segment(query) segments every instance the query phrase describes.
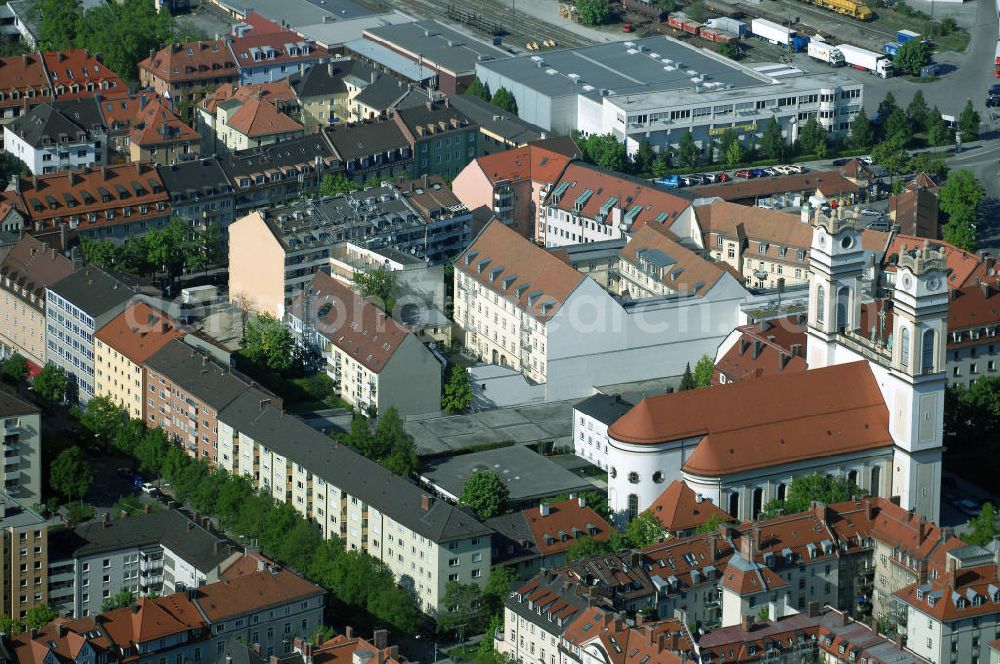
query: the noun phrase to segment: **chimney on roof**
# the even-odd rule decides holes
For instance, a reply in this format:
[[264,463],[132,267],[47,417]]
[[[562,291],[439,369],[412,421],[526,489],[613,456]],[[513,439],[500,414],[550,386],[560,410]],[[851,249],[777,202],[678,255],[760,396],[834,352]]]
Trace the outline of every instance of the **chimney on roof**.
[[427,494],[423,494],[421,497],[421,511],[427,512],[430,510],[433,503],[433,498]]
[[751,533],[744,533],[740,539],[740,554],[746,561],[753,561],[756,551],[755,535]]
[[704,498],[703,494],[699,493],[697,493],[695,498],[696,504],[700,504],[704,502]]
[[930,531],[930,527],[926,520],[926,518],[920,515],[917,528],[918,541],[918,545],[922,544],[926,540],[928,536]]
[[586,507],[587,505],[586,498],[582,495],[577,498],[578,506],[582,509]]
[[388,645],[388,631],[385,629],[379,629],[374,631],[373,636],[373,645],[379,649],[385,649]]
[[259,402],[259,410],[263,412],[265,405],[270,403],[270,399],[261,399]]
[[139,613],[141,606],[138,602],[136,602],[131,605],[131,611],[134,615],[135,614]]
[[762,351],[764,346],[763,342],[758,339],[754,339],[753,346],[752,359],[756,360],[760,355]]
[[32,179],[32,185],[34,190],[37,191],[38,187],[38,176],[33,174]]
[[714,563],[717,557],[717,542],[716,538],[715,533],[709,533],[707,542],[708,548],[708,558],[710,563]]
[[744,632],[748,633],[753,630],[754,620],[753,616],[749,615],[742,615],[741,618],[741,627]]
[[539,513],[541,517],[545,517],[549,516],[550,512],[550,508],[549,504],[543,502],[539,506]]
[[813,501],[812,506],[815,515],[818,520],[825,525],[827,522],[827,507],[825,503],[818,501]]
[[399,650],[398,645],[394,645],[389,647],[388,651],[388,655],[390,659],[396,659],[399,654]]
[[193,529],[195,524],[191,521],[189,520],[186,525],[186,530],[190,533]]
[[57,638],[62,638],[67,632],[65,624],[60,622],[56,622],[56,632]]
[[353,639],[353,627],[351,626],[345,626],[344,631],[344,636],[349,640]]
[[984,299],[988,299],[992,294],[992,289],[989,283],[984,281],[980,281],[980,286]]
[[58,51],[56,55],[57,57],[57,62],[61,62],[65,60],[66,56],[65,55],[62,51]]
[[645,621],[644,614],[642,611],[637,611],[635,618],[635,627],[642,627]]
[[928,562],[925,558],[919,560],[917,564],[917,574],[918,578],[917,581],[918,585],[922,585],[927,583],[928,577]]

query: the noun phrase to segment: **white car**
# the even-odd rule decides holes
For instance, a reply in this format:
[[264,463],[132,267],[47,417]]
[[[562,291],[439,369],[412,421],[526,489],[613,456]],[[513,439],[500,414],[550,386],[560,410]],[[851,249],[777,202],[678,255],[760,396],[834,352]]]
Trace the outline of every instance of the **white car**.
[[866,208],[868,207],[860,209],[860,214],[864,216],[880,216],[882,213],[879,211],[872,208]]
[[802,173],[807,170],[805,166],[801,164],[795,164],[797,165],[792,165],[788,167],[795,173]]
[[152,484],[147,482],[141,485],[141,491],[147,495],[154,496],[158,494],[158,489]]
[[873,161],[871,156],[866,155],[857,157],[858,161],[864,164],[869,166],[873,165]]
[[780,165],[773,167],[775,171],[783,175],[788,175],[793,174],[798,172],[793,167],[785,165]]

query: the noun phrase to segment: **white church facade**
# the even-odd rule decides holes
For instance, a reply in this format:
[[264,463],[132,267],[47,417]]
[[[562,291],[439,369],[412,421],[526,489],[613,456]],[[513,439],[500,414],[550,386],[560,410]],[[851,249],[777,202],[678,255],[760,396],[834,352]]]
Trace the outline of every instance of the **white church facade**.
[[829,217],[816,213],[813,222],[806,372],[778,373],[754,380],[646,398],[608,427],[609,504],[620,523],[648,508],[671,481],[678,478],[740,520],[755,518],[770,499],[783,499],[794,477],[815,474],[845,477],[877,497],[899,496],[900,504],[936,522],[939,516],[948,293],[944,255],[925,247],[900,252],[897,268],[899,275],[888,302],[877,303],[880,308],[892,308],[892,330],[860,330],[864,257],[859,219],[840,209]]

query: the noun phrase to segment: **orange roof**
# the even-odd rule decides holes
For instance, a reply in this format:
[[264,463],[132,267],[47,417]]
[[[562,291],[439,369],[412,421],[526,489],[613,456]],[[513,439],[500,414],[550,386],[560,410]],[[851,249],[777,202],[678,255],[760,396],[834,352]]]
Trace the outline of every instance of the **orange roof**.
[[310,322],[316,331],[368,369],[376,373],[381,372],[410,333],[405,327],[373,305],[347,286],[342,284],[324,272],[317,272],[308,288],[300,292],[288,309],[288,314],[302,319],[303,300],[308,297],[309,311],[314,320]]
[[312,659],[307,661],[311,664],[352,664],[354,660],[354,654],[367,651],[374,656],[377,652],[380,656],[375,659],[381,664],[406,664],[409,660],[404,656],[399,655],[397,646],[380,648],[364,638],[348,636],[344,634],[339,634],[324,642],[311,648]]
[[521,147],[479,157],[475,160],[490,182],[530,180],[534,182],[554,183],[572,159],[568,156],[536,145],[529,144]]
[[[261,18],[261,23],[242,37],[233,37],[229,46],[236,57],[237,65],[251,68],[265,63],[270,67],[282,64],[319,60],[324,52],[311,45],[295,32],[285,29],[258,31],[266,19]],[[259,60],[254,58],[255,49],[271,53],[272,57],[265,56]],[[297,52],[287,50],[285,45],[297,48]]]
[[264,34],[271,34],[275,33],[286,32],[286,29],[276,23],[251,10],[242,21],[252,28],[251,34],[257,35]]
[[679,532],[695,529],[714,518],[726,521],[732,520],[731,516],[709,500],[703,499],[701,495],[696,493],[682,481],[674,480],[667,488],[649,507],[646,511],[654,514],[668,532]]
[[544,322],[552,317],[571,294],[586,278],[583,274],[497,220],[492,220],[455,262],[457,270]]
[[44,60],[57,99],[69,99],[90,97],[98,90],[105,94],[109,91],[128,89],[122,80],[96,57],[91,55],[83,48],[73,50],[44,53]]
[[140,93],[136,95],[130,94],[128,90],[116,91],[109,94],[101,93],[95,96],[98,102],[101,113],[107,126],[111,129],[118,127],[130,128],[144,101],[153,97],[152,93]]
[[[29,102],[38,103],[50,100],[50,90],[43,60],[38,54],[28,54],[19,56],[12,56],[0,58],[0,90],[4,94],[0,102],[0,107],[21,107]],[[28,98],[26,94],[28,90],[33,90],[37,95],[33,98]],[[14,91],[19,92],[17,97],[12,96]]]
[[199,587],[196,594],[197,604],[208,620],[216,622],[231,616],[245,613],[249,607],[265,607],[300,599],[304,599],[324,595],[325,591],[288,570],[273,567],[255,574],[242,576]]
[[289,85],[287,79],[272,82],[246,85],[226,84],[219,87],[213,92],[207,95],[204,100],[200,103],[200,107],[213,115],[220,103],[232,99],[242,101],[257,98],[265,100],[275,104],[282,102],[294,101],[296,97],[295,93]]
[[169,82],[177,82],[203,80],[207,82],[222,77],[237,76],[236,64],[224,39],[169,44],[141,62],[138,67],[159,79]]
[[742,336],[717,363],[713,377],[713,384],[720,384],[724,375],[726,383],[757,378],[773,373],[782,372],[787,373],[805,371],[807,367],[803,354],[806,344],[805,324],[797,314],[738,328]]
[[183,335],[176,322],[166,317],[164,313],[155,309],[142,301],[129,307],[108,322],[95,333],[96,338],[123,355],[135,364],[140,366],[170,340]]
[[[171,599],[176,595],[169,596],[171,602],[166,602],[167,598],[141,598],[132,606],[104,613],[103,628],[115,643],[125,646],[147,642],[186,632],[205,625],[205,621],[198,616],[197,610],[182,592],[180,600]],[[190,605],[181,608],[177,605],[183,603]],[[194,618],[193,624],[186,621]]]
[[[952,290],[950,303],[948,311],[948,324],[947,328],[949,332],[986,327],[995,327],[1000,321],[1000,292],[994,280],[993,284],[986,282]],[[951,338],[949,334],[949,344]]]
[[612,526],[589,506],[581,507],[578,498],[547,504],[548,514],[542,515],[542,508],[535,507],[523,510],[523,515],[541,555],[550,555],[563,552],[572,546],[578,535],[591,537],[595,541],[604,541],[609,539],[613,530]]
[[[638,664],[642,662],[654,662],[658,664],[678,664],[682,661],[679,655],[666,649],[671,642],[666,637],[668,632],[675,627],[674,621],[664,621],[668,623],[658,629],[652,626],[631,627],[615,614],[598,608],[591,607],[582,611],[566,628],[562,638],[578,647],[597,642],[611,664]],[[685,635],[685,642],[690,645],[682,626],[677,630]],[[672,644],[680,646],[680,639]]]
[[973,277],[978,276],[986,277],[985,262],[977,253],[966,251],[942,240],[929,241],[920,237],[894,234],[883,259],[883,268],[887,271],[895,271],[895,264],[888,262],[902,251],[904,245],[911,250],[923,246],[926,241],[931,248],[944,252],[947,266],[950,271],[947,280],[949,289],[959,288],[973,284]]
[[[603,208],[607,216],[600,221],[606,224],[614,223],[614,209],[620,210],[623,224],[630,212],[634,215],[628,230],[634,232],[642,225],[654,222],[669,225],[692,203],[690,199],[654,185],[647,181],[608,171],[580,162],[572,162],[565,169],[546,199],[546,204],[592,220],[597,219]],[[591,192],[577,210],[577,203],[587,191]],[[611,207],[606,207],[611,199],[616,199]],[[562,191],[556,203],[556,193]],[[564,190],[562,184],[568,185]]]
[[[785,212],[715,200],[711,204],[695,206],[696,216],[705,236],[705,246],[711,248],[716,244],[708,240],[720,235],[729,239],[750,240],[755,244],[748,247],[748,256],[765,258],[803,266],[808,263],[808,252],[812,239],[812,225],[801,222],[800,217]],[[765,253],[759,252],[759,243],[765,243]]]
[[170,110],[168,106],[162,103],[158,96],[146,103],[137,113],[130,137],[131,142],[141,146],[166,144],[168,143],[198,141],[200,137],[196,131],[186,124]]
[[287,115],[279,111],[272,103],[259,99],[249,99],[234,114],[229,117],[228,125],[248,137],[257,137],[299,131],[304,127]]
[[[699,475],[723,475],[763,466],[886,446],[893,444],[888,429],[888,413],[880,390],[867,362],[859,361],[804,372],[772,375],[755,381],[740,382],[646,398],[609,427],[609,436],[620,441],[636,444],[654,444],[691,438],[701,438],[684,471]],[[794,399],[797,407],[789,408],[789,399]]]
[[762,592],[787,585],[787,582],[770,569],[754,561],[746,561],[739,553],[735,553],[728,563],[721,584],[726,588],[741,595],[747,595]]
[[962,568],[949,572],[923,585],[916,583],[910,585],[895,593],[895,596],[921,612],[942,622],[952,622],[992,614],[1000,613],[1000,605],[994,600],[994,595],[1000,591],[1000,580],[996,563],[976,567]]
[[[730,270],[728,264],[715,262],[708,258],[704,258],[680,243],[678,238],[660,225],[649,224],[640,227],[619,253],[619,257],[634,265],[672,291],[701,297],[709,292],[718,280]],[[735,275],[737,283],[743,284],[742,275]]]

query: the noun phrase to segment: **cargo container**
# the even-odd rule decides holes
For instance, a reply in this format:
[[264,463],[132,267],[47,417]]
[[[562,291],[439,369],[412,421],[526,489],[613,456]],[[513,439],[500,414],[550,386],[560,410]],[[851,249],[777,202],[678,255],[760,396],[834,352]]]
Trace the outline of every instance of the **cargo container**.
[[883,45],[882,52],[891,57],[894,58],[896,57],[901,44],[895,42],[891,42]]
[[698,35],[700,29],[702,24],[688,17],[682,13],[674,13],[669,15],[667,22],[669,26],[683,31],[693,35]]
[[748,35],[748,26],[745,22],[726,17],[708,19],[705,23],[706,27],[719,31],[735,35],[739,37],[744,37]]
[[774,44],[797,51],[804,50],[808,43],[808,37],[798,37],[796,31],[765,19],[754,18],[751,22],[751,33],[755,36]]
[[913,41],[920,41],[923,35],[910,30],[898,30],[896,37],[896,42],[900,45]]
[[807,52],[808,56],[833,66],[841,66],[845,64],[844,56],[838,48],[828,43],[811,40],[807,47]]
[[700,31],[700,36],[705,40],[717,43],[728,43],[736,41],[739,38],[734,34],[724,32],[710,28],[702,27]]
[[890,78],[893,74],[893,64],[886,55],[864,49],[848,44],[842,44],[837,47],[843,55],[847,64],[857,69],[867,71],[882,78]]
[[215,301],[218,296],[218,290],[217,286],[211,285],[200,286],[181,289],[181,298],[182,304],[187,305],[207,304]]

